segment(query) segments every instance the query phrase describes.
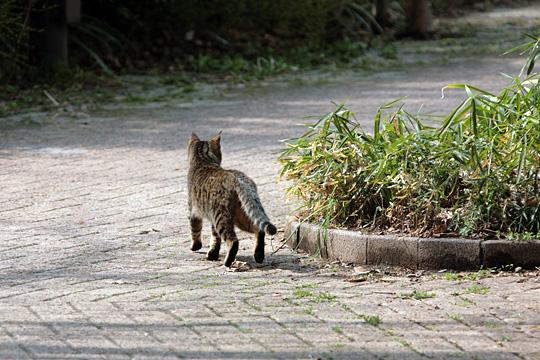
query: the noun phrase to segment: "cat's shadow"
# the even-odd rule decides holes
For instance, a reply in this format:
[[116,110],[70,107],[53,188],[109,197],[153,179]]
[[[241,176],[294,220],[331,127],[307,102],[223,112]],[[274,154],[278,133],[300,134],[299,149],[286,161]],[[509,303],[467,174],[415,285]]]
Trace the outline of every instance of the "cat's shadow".
[[244,255],[238,255],[235,260],[247,263],[252,270],[267,271],[278,269],[291,271],[299,273],[310,273],[319,270],[319,267],[312,264],[306,264],[301,261],[303,258],[293,254],[272,254],[274,255],[267,254],[265,260],[261,263],[257,263],[252,256]]
[[[277,253],[267,252],[265,255],[265,260],[261,263],[257,263],[252,255],[246,253],[237,255],[235,260],[247,264],[248,269],[245,268],[238,271],[251,271],[255,270],[262,271],[271,271],[276,269],[292,271],[298,273],[310,273],[320,270],[320,266],[317,266],[317,262],[309,263],[304,260],[313,259],[308,256],[285,251],[281,254],[278,249]],[[226,254],[223,250],[220,253],[219,260],[215,261],[211,261],[212,263],[222,265]],[[209,261],[205,259],[207,250],[204,246],[202,249],[192,253],[203,255],[204,257],[204,261]],[[236,264],[233,264],[233,270],[234,268]]]

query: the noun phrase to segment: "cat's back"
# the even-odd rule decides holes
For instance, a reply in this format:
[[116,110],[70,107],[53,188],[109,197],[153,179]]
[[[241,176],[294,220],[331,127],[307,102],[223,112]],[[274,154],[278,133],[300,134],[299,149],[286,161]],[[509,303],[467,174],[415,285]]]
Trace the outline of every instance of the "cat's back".
[[224,169],[220,167],[198,167],[190,170],[188,174],[189,187],[224,187],[233,185],[234,181],[234,175],[229,171]]
[[219,209],[232,209],[239,203],[238,196],[236,192],[235,176],[230,171],[220,168],[210,168],[205,171],[197,171],[193,172],[193,178],[190,185],[191,200],[194,207],[206,217],[212,218]]
[[233,171],[224,169],[220,167],[210,167],[206,168],[201,168],[190,173],[190,177],[188,180],[190,191],[196,200],[207,202],[214,202],[220,199],[230,199],[236,195],[236,191],[235,190],[237,181],[236,179],[237,175]]

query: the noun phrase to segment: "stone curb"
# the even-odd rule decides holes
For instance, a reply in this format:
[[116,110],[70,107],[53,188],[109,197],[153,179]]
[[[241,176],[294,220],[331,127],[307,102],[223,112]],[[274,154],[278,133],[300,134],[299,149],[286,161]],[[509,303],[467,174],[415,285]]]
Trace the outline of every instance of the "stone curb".
[[495,240],[482,240],[458,238],[422,238],[386,235],[367,235],[352,231],[333,229],[325,230],[314,224],[303,223],[293,220],[288,223],[285,230],[285,238],[289,246],[295,250],[300,249],[309,253],[319,255],[324,258],[349,263],[372,265],[387,265],[402,266],[413,269],[440,269],[469,270],[478,269],[482,267],[494,267],[506,265],[511,265],[532,268],[540,265],[540,240],[523,241]]

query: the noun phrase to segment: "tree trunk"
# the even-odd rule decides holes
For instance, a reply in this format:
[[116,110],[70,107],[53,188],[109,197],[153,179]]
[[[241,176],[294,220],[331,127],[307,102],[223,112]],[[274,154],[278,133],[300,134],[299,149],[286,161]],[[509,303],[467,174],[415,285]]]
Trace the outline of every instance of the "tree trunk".
[[407,29],[406,31],[408,35],[419,38],[426,39],[431,29],[432,18],[430,4],[428,0],[406,0],[406,15]]
[[30,60],[32,64],[40,66],[41,65],[67,64],[68,58],[68,23],[77,23],[80,19],[80,0],[30,0],[33,10],[30,15],[30,26],[35,30],[30,33],[30,41],[31,47]]
[[381,28],[385,28],[389,26],[389,15],[388,10],[389,4],[389,0],[377,0],[376,3],[376,14],[375,19],[380,26]]

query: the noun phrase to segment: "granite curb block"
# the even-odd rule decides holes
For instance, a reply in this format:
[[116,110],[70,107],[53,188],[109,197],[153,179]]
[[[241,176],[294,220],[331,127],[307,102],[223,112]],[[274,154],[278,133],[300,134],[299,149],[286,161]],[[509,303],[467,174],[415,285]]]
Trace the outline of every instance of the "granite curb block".
[[496,240],[483,240],[456,238],[422,238],[386,235],[371,235],[361,234],[357,232],[338,229],[331,229],[325,230],[314,224],[303,223],[293,220],[288,223],[285,232],[285,238],[289,246],[295,250],[300,249],[309,253],[319,255],[324,258],[349,263],[372,265],[389,265],[402,266],[414,269],[436,269],[473,270],[482,267],[492,267],[510,265],[532,268],[540,265],[540,240],[522,241]]

